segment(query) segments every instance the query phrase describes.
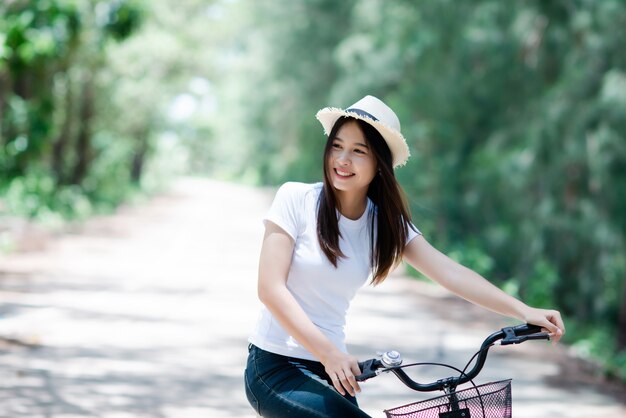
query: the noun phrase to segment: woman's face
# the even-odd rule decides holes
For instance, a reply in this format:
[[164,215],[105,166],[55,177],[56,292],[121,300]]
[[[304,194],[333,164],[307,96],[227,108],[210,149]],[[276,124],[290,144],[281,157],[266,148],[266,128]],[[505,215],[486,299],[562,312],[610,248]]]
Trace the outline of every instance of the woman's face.
[[349,121],[341,126],[336,135],[332,140],[331,149],[328,155],[328,175],[333,185],[337,191],[352,192],[360,192],[366,194],[370,183],[376,174],[377,166],[376,160],[373,151],[366,141],[365,137],[357,123],[353,121]]

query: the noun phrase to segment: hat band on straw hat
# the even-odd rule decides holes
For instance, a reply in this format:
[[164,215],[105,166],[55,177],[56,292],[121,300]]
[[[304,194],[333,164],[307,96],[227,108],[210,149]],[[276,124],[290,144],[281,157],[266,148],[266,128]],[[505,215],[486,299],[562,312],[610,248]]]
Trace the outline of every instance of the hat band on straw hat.
[[350,108],[345,110],[347,111],[345,112],[354,113],[362,117],[366,117],[378,122],[380,120],[371,114],[361,109],[355,108]]

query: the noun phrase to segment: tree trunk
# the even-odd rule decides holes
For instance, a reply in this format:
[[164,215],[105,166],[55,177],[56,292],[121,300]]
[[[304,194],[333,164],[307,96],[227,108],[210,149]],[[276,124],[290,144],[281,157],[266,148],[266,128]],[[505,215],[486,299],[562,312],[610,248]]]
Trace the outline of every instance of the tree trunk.
[[33,82],[31,73],[28,69],[24,69],[19,73],[15,74],[13,86],[13,90],[15,94],[19,96],[26,101],[33,98],[32,87]]
[[79,116],[80,123],[76,146],[76,152],[77,160],[73,172],[71,180],[71,184],[80,184],[84,179],[88,170],[91,158],[91,125],[94,114],[94,85],[93,76],[89,75],[85,81],[83,88],[82,101]]
[[131,164],[131,179],[132,183],[137,184],[140,182],[143,172],[145,162],[149,147],[149,141],[150,129],[144,127],[135,134],[135,138],[137,139],[137,143],[134,155],[133,156]]
[[0,72],[0,147],[1,147],[7,144],[4,133],[4,123],[6,102],[7,92],[8,90],[6,86],[7,84],[7,74]]
[[619,306],[619,310],[617,328],[617,345],[618,351],[626,350],[626,273],[622,283],[621,296],[621,302]]
[[7,107],[7,99],[13,94],[12,87],[11,75],[6,69],[5,72],[0,72],[0,146],[4,146],[8,144],[12,138],[13,127],[5,121],[5,114]]
[[57,184],[61,184],[66,181],[65,174],[65,161],[64,156],[66,152],[68,143],[69,143],[74,119],[73,112],[74,105],[73,94],[69,77],[67,77],[67,88],[65,100],[65,117],[62,128],[56,141],[54,142],[52,152],[52,168]]

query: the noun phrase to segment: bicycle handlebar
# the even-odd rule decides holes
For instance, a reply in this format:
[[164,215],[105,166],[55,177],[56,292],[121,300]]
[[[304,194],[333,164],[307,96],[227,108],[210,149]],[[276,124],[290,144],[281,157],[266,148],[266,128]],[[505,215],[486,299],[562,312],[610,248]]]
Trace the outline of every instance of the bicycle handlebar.
[[[391,365],[379,359],[372,359],[358,363],[362,373],[356,377],[356,381],[364,381],[376,376],[384,372],[393,372],[405,385],[414,390],[424,392],[443,390],[447,388],[456,388],[458,385],[466,383],[474,379],[481,371],[485,363],[489,348],[499,341],[501,345],[519,344],[526,341],[541,339],[550,340],[549,334],[541,331],[541,327],[529,324],[523,324],[512,327],[506,327],[488,336],[483,342],[477,356],[476,361],[471,370],[456,377],[451,377],[433,382],[424,384],[416,382],[412,379],[404,372],[399,364]],[[393,352],[395,357],[399,358],[399,353]]]

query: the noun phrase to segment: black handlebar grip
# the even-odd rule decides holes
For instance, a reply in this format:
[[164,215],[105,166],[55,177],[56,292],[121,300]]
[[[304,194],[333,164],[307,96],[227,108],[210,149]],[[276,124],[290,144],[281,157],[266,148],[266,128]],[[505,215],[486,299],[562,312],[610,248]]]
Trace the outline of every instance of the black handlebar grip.
[[382,363],[377,359],[371,359],[363,362],[358,362],[359,369],[361,370],[361,374],[355,377],[357,381],[364,381],[376,376],[376,370],[382,367]]
[[532,324],[523,324],[512,327],[512,328],[515,333],[515,335],[519,336],[526,335],[534,334],[542,332],[542,327]]

